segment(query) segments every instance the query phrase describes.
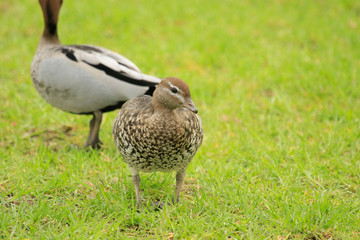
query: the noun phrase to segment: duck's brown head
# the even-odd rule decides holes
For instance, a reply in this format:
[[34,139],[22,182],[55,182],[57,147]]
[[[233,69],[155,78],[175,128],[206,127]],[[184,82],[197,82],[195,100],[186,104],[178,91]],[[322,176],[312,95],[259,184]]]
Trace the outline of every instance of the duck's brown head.
[[191,98],[190,91],[188,86],[185,82],[178,78],[174,77],[167,77],[160,82],[155,91],[153,95],[153,103],[155,108],[158,107],[164,108],[170,110],[177,109],[175,108],[183,107],[188,109],[195,113],[199,112],[198,111],[193,102]]

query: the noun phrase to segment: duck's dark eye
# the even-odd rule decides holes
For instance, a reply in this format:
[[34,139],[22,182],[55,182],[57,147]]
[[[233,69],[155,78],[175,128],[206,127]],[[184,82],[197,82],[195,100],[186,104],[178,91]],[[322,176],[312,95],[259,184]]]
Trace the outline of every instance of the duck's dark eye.
[[178,89],[174,87],[172,87],[171,90],[171,92],[175,94],[176,93],[178,92]]

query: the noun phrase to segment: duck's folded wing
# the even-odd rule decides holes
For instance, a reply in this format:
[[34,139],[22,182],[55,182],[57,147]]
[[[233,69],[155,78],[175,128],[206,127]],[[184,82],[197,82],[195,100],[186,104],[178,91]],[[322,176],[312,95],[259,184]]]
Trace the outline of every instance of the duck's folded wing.
[[107,49],[95,46],[87,45],[66,45],[61,47],[61,52],[66,55],[66,57],[73,61],[78,62],[82,62],[98,70],[102,71],[106,74],[112,77],[128,83],[140,86],[154,86],[158,84],[161,80],[159,78],[141,73],[139,69],[136,65],[126,58],[118,54]]

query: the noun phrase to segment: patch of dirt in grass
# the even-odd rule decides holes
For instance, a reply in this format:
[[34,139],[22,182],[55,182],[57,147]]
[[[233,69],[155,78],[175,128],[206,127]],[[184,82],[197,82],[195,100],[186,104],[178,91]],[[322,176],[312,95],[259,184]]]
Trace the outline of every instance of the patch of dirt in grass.
[[4,202],[5,207],[9,208],[13,206],[18,206],[22,204],[26,204],[32,206],[36,203],[37,199],[33,196],[23,196],[19,199],[14,199],[14,193],[9,193],[9,194],[5,196],[4,201],[5,199],[5,204]]
[[72,126],[63,125],[56,129],[43,129],[33,128],[29,129],[22,135],[22,139],[29,140],[35,140],[40,139],[37,141],[40,141],[45,145],[50,148],[54,151],[58,151],[60,146],[62,146],[61,142],[67,141],[69,137],[73,136],[72,132],[73,128]]
[[46,143],[55,139],[63,139],[62,135],[64,135],[68,137],[72,135],[71,132],[74,129],[70,126],[62,125],[59,129],[53,130],[51,129],[41,130],[34,128],[30,129],[23,134],[22,138],[37,138],[41,137]]
[[8,10],[10,7],[10,3],[5,1],[2,1],[0,4],[0,11],[3,12],[9,11]]
[[266,88],[266,90],[265,88],[263,92],[264,94],[267,98],[270,98],[274,96],[274,93],[272,89],[268,88]]
[[324,232],[320,233],[316,232],[312,233],[305,233],[289,234],[285,236],[282,236],[280,235],[273,239],[280,240],[286,240],[295,239],[314,240],[325,240],[336,239],[331,232],[332,229],[329,229]]
[[[25,131],[20,138],[24,139],[22,140],[27,140],[40,139],[44,144],[48,146],[53,147],[53,150],[57,150],[55,145],[59,145],[58,141],[61,140],[61,141],[65,141],[67,137],[73,136],[72,132],[73,128],[72,126],[64,125],[56,129],[45,129],[32,128]],[[16,144],[16,140],[13,139],[13,136],[5,136],[1,142],[0,143],[0,147],[6,149],[8,149]],[[17,123],[12,121],[11,126],[16,127]],[[16,134],[18,133],[14,133],[12,134]]]

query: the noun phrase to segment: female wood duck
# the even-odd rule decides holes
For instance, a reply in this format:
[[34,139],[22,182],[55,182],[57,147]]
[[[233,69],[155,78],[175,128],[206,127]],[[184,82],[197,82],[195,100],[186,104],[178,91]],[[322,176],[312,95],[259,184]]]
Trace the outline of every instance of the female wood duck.
[[173,77],[169,77],[164,79],[156,88],[153,97],[145,95],[128,101],[123,105],[118,114],[113,126],[113,135],[115,143],[124,160],[129,166],[132,172],[138,207],[141,207],[140,192],[139,186],[140,182],[139,172],[149,172],[160,171],[165,172],[176,171],[176,179],[175,198],[173,198],[173,203],[177,203],[185,175],[185,171],[202,142],[203,135],[202,124],[196,108],[191,98],[188,85],[180,79]]

